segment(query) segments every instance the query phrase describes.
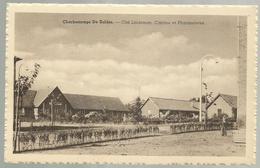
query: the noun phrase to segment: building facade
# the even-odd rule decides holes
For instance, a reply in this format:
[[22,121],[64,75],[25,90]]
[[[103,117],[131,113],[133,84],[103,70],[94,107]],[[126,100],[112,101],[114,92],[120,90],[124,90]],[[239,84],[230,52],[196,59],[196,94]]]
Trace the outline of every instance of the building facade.
[[155,118],[168,119],[177,122],[187,121],[187,119],[198,119],[199,111],[198,106],[198,102],[191,101],[185,100],[172,99],[164,98],[149,97],[143,105],[141,109],[142,113],[142,116],[148,118]]
[[73,114],[75,114],[79,113],[84,116],[90,113],[90,112],[94,113],[98,113],[102,115],[104,119],[103,121],[106,122],[114,122],[119,123],[124,121],[129,115],[129,111],[119,98],[115,97],[96,96],[92,95],[88,95],[70,94],[65,93],[64,95],[71,105],[73,110]]
[[[58,87],[57,87],[51,91],[47,90],[43,90],[37,91],[38,93],[36,97],[35,98],[34,105],[35,116],[37,119],[51,121],[49,120],[60,121],[69,121],[71,117],[73,114],[73,109],[68,101]],[[37,96],[40,95],[42,96]],[[38,114],[38,118],[37,116]]]
[[87,95],[72,94],[62,93],[61,90],[57,87],[53,89],[50,88],[42,90],[28,90],[21,100],[22,100],[20,111],[20,116],[22,120],[26,121],[30,121],[34,120],[39,121],[71,121],[73,116],[76,115],[80,116],[84,118],[87,114],[95,112],[101,115],[106,121],[111,122],[121,122],[125,120],[129,115],[129,111],[121,101],[119,98],[114,97],[110,97]]
[[237,119],[237,97],[235,96],[223,94],[218,94],[211,103],[207,106],[207,110],[208,118],[220,118],[224,115],[227,115],[228,118],[231,118],[235,120]]

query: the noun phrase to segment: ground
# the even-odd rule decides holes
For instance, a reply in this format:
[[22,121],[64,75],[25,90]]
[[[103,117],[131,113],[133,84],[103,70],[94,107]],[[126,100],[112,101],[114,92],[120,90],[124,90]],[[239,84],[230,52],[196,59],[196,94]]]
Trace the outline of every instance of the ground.
[[220,131],[211,131],[209,132],[197,132],[180,134],[156,136],[154,137],[148,137],[133,139],[107,142],[67,147],[59,149],[52,150],[34,151],[35,153],[72,154],[94,154],[117,155],[144,155],[179,156],[241,156],[245,155],[245,145],[237,144],[232,142],[232,132],[228,132],[228,136],[224,137],[220,136]]

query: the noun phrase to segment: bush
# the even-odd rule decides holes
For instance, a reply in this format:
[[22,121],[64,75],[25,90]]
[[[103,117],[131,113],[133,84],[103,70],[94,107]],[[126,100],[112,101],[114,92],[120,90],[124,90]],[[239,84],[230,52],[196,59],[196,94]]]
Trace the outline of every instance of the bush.
[[214,116],[212,118],[208,118],[207,121],[208,122],[221,122],[222,124],[223,120],[223,117],[226,116],[226,122],[236,122],[236,119],[228,116],[228,115],[224,113],[222,114],[219,116],[218,117],[215,113]]
[[[170,127],[171,132],[172,134],[179,133],[191,132],[202,131],[220,130],[222,126],[222,123],[218,122],[208,122],[207,124],[196,122],[192,123],[180,123],[172,124]],[[227,130],[236,129],[236,124],[233,122],[227,122],[226,125]]]
[[163,119],[159,118],[155,118],[143,117],[143,119],[142,120],[145,125],[154,124],[161,124],[165,122]]
[[99,113],[101,112],[94,111],[92,111],[90,112],[84,116],[85,118],[85,122],[88,122],[95,123],[103,121],[103,114]]

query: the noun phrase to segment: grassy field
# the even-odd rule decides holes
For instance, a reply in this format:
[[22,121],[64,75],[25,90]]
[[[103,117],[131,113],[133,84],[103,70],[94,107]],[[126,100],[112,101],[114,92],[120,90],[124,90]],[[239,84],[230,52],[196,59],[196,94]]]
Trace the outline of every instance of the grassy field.
[[40,151],[35,151],[35,153],[70,154],[91,154],[122,155],[150,155],[173,156],[241,156],[245,155],[245,145],[236,144],[232,142],[232,132],[230,131],[228,132],[228,136],[224,137],[220,136],[220,131],[212,131],[208,132],[199,132],[170,135],[166,135],[151,137],[132,139],[119,141],[115,141],[99,143],[83,145],[68,147],[60,149]]

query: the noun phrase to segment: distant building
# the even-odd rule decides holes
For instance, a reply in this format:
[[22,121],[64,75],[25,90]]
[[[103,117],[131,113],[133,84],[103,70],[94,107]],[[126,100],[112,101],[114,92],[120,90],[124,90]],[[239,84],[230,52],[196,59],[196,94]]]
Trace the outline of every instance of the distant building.
[[80,112],[84,114],[86,114],[90,112],[94,112],[105,113],[106,115],[107,121],[116,122],[122,122],[128,115],[129,111],[119,98],[115,97],[96,96],[90,95],[69,94],[64,93],[64,95],[71,105],[73,110],[73,113]]
[[218,94],[211,103],[207,106],[207,110],[208,118],[219,117],[220,117],[224,114],[228,115],[227,116],[236,120],[237,116],[237,96],[228,95],[224,94]]
[[115,121],[120,122],[124,120],[122,119],[128,115],[129,111],[124,105],[119,98],[113,97],[96,96],[88,95],[70,94],[62,93],[58,87],[52,89],[50,88],[42,90],[28,90],[22,98],[22,105],[20,109],[21,118],[24,120],[30,120],[34,119],[45,120],[51,121],[52,116],[55,121],[69,121],[74,114],[79,113],[85,115],[92,111],[103,113],[107,116],[108,121]]
[[194,101],[185,100],[171,99],[167,98],[163,98],[149,97],[143,105],[141,109],[142,113],[142,116],[150,118],[164,118],[167,116],[176,116],[176,118],[198,118],[199,112],[199,103]]

